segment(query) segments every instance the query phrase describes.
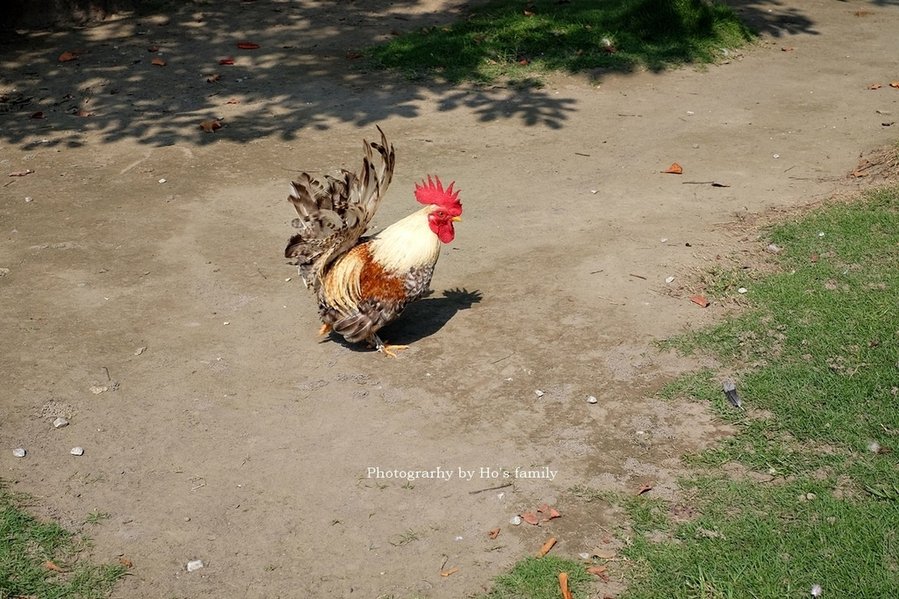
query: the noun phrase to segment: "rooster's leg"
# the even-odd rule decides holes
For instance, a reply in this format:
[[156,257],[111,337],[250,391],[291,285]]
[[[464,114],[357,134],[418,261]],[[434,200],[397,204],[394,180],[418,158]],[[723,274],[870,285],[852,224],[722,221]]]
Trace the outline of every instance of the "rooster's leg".
[[330,333],[332,329],[331,325],[329,324],[323,324],[320,329],[319,332],[319,336],[324,336]]
[[409,345],[392,345],[386,344],[375,334],[373,334],[371,340],[377,351],[383,353],[387,356],[396,358],[397,356],[396,351],[407,349]]

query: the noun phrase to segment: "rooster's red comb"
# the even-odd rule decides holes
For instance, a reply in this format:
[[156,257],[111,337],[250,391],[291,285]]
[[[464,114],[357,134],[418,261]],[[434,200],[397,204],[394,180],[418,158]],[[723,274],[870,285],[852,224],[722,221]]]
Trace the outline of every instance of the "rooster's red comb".
[[445,189],[437,176],[432,177],[428,174],[427,181],[415,185],[415,196],[418,202],[425,204],[432,204],[437,205],[450,212],[461,214],[462,210],[462,205],[458,199],[459,191],[452,190],[455,182],[451,182],[449,186]]

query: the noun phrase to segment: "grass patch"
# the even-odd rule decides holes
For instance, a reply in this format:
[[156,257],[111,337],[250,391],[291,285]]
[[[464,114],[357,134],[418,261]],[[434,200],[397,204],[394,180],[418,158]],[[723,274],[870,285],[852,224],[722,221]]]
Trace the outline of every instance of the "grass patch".
[[[626,597],[808,597],[813,585],[821,585],[825,596],[891,597],[899,587],[899,267],[899,186],[870,193],[858,202],[829,206],[769,230],[770,241],[785,249],[779,257],[782,270],[747,284],[750,309],[720,325],[674,340],[675,347],[712,352],[735,377],[749,415],[731,408],[724,400],[719,377],[708,370],[687,376],[663,390],[663,397],[690,396],[715,403],[717,412],[738,427],[736,436],[688,460],[696,468],[694,477],[681,483],[695,499],[701,516],[688,522],[672,523],[666,530],[674,542],[654,542],[645,531],[662,527],[643,505],[625,505],[637,525],[633,542],[624,552],[639,565]],[[721,466],[732,461],[744,465],[745,475],[726,475]]]
[[[119,565],[95,565],[77,560],[79,552],[85,548],[85,540],[51,522],[40,522],[23,510],[24,498],[9,492],[0,485],[0,599],[20,597],[38,597],[42,599],[69,598],[96,599],[108,597],[117,581],[126,573],[126,567]],[[47,567],[47,561],[59,567],[63,572],[56,572]]]
[[386,44],[370,48],[367,53],[376,67],[399,69],[413,78],[425,76],[437,77],[450,82],[468,81],[489,82],[501,78],[520,80],[537,78],[549,71],[579,72],[594,69],[628,72],[643,67],[658,71],[668,66],[689,63],[709,63],[723,58],[726,50],[741,46],[752,38],[752,34],[726,5],[704,0],[572,0],[565,2],[554,0],[511,1],[498,0],[474,7],[464,20],[442,27],[429,27],[399,36]]
[[497,578],[490,593],[478,597],[478,599],[558,599],[560,595],[558,575],[562,572],[567,572],[569,576],[569,584],[573,597],[585,599],[589,596],[587,590],[591,581],[590,576],[580,563],[551,556],[540,558],[529,557],[517,563],[510,572]]

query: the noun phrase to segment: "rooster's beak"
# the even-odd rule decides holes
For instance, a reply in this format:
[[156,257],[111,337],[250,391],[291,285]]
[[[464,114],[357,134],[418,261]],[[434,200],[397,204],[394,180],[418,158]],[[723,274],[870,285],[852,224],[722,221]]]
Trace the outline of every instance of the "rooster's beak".
[[458,222],[462,221],[462,220],[461,216],[456,216],[451,219],[454,222]]

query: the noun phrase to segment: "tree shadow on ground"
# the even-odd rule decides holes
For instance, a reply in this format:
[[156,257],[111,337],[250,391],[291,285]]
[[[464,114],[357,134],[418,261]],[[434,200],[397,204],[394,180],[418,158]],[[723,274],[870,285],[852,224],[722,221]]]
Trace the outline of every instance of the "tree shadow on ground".
[[[472,110],[482,122],[505,120],[560,130],[577,107],[576,101],[535,86],[454,86],[426,80],[411,81],[396,74],[370,70],[361,55],[363,48],[388,40],[400,33],[452,22],[468,15],[469,4],[461,0],[447,0],[437,12],[427,0],[362,0],[203,2],[167,2],[160,0],[149,5],[162,7],[157,15],[124,13],[93,24],[60,30],[25,30],[0,36],[0,141],[28,149],[40,147],[79,147],[89,143],[129,140],[153,147],[185,142],[204,146],[226,140],[246,144],[269,136],[291,142],[303,131],[321,131],[346,122],[363,127],[391,118],[415,118],[432,106],[441,111]],[[760,32],[775,36],[816,33],[812,18],[778,0],[730,0],[743,19]],[[200,123],[218,118],[223,127],[214,133],[200,131]],[[259,45],[258,49],[238,48],[245,40]]]

